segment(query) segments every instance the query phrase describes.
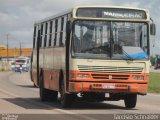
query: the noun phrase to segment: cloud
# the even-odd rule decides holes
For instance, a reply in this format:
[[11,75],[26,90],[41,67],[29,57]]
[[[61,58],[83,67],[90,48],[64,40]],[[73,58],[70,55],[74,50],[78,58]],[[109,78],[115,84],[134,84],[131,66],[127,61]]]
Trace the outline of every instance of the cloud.
[[6,13],[0,12],[0,24],[1,28],[3,28],[5,30],[9,29],[13,27],[17,26],[16,23],[17,19],[18,21],[18,16],[12,14],[8,14]]
[[[17,30],[11,32],[11,33],[8,34],[8,40],[9,48],[14,48],[18,46],[19,47],[20,42],[23,46],[21,47],[31,47],[32,45],[32,39],[33,33],[33,29],[29,29],[27,30],[19,30],[15,31]],[[1,42],[0,43],[6,45],[7,43],[7,39],[6,34],[1,34],[0,37]]]
[[[138,7],[142,8],[149,9],[151,15],[155,22],[157,26],[157,32],[156,41],[160,41],[160,29],[159,31],[160,25],[160,15],[159,17],[160,5],[159,7],[160,1],[158,0],[153,0],[155,1],[147,0],[131,0],[133,1],[127,0],[119,0],[121,1],[115,0],[1,0],[0,9],[0,34],[4,34],[8,33],[10,34],[11,44],[15,46],[19,46],[19,42],[24,42],[28,46],[27,44],[30,44],[30,48],[32,46],[33,26],[34,22],[36,21],[55,14],[68,9],[76,5],[102,5],[111,6],[109,5],[118,6]],[[0,37],[0,43],[5,43],[4,37]],[[159,44],[158,46],[157,44],[156,48],[160,48]]]

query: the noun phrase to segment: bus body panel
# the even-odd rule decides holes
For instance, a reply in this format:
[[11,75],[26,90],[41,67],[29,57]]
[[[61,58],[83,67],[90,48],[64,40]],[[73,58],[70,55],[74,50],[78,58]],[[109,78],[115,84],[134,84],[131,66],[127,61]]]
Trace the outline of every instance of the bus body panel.
[[57,91],[59,90],[59,80],[61,71],[62,71],[64,76],[63,76],[65,81],[66,76],[65,75],[65,47],[58,48],[58,47],[56,48],[45,48],[44,51],[44,57],[43,66],[44,82],[45,80],[44,85],[44,87],[47,89],[49,89]]
[[[94,92],[111,92],[109,93],[116,92],[124,92],[128,93],[129,92],[133,92],[139,94],[146,94],[148,89],[147,84],[148,84],[149,70],[149,66],[150,62],[148,61],[132,61],[116,60],[112,61],[108,60],[83,59],[72,59],[71,65],[70,63],[70,80],[71,82],[69,88],[69,92],[92,92],[91,88],[95,87]],[[107,89],[103,89],[103,86],[110,86],[108,85],[113,85],[114,89],[111,90]],[[144,80],[136,80],[132,78],[136,76],[144,78],[142,79]],[[88,78],[78,78],[78,74],[83,76],[87,74]],[[116,85],[121,85],[122,87],[123,88],[119,87],[117,90]],[[125,86],[126,84],[126,90],[124,90],[123,86]],[[121,91],[122,88],[123,91]]]
[[99,92],[100,94],[100,92],[109,93],[120,93],[129,94],[127,93],[133,94],[133,93],[135,94],[146,95],[148,90],[148,85],[147,83],[143,84],[133,83],[132,84],[128,83],[105,83],[89,82],[70,82],[69,91],[69,92],[74,93],[92,92],[97,92],[95,93]]
[[38,75],[37,70],[37,50],[35,49],[33,49],[32,62],[32,67],[30,68],[32,68],[31,72],[32,78],[32,82],[33,80],[34,84],[38,86],[37,81],[38,77],[37,79],[37,73]]

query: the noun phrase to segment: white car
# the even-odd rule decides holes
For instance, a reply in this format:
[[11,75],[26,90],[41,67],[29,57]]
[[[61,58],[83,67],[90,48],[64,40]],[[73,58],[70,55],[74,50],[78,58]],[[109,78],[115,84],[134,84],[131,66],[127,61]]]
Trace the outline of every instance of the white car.
[[15,62],[15,70],[14,68],[15,72],[19,72],[23,71],[28,72],[30,67],[30,62],[29,58],[25,57],[20,57],[16,59]]

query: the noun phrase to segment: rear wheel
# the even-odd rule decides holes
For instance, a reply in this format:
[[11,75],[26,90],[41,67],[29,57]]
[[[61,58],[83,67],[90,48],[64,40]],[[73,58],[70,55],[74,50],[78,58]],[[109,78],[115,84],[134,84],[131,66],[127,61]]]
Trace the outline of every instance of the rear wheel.
[[57,91],[47,90],[48,98],[48,100],[57,101],[58,93]]
[[58,92],[56,91],[49,90],[44,88],[44,82],[43,75],[40,76],[40,80],[39,84],[40,82],[39,88],[40,86],[40,97],[41,101],[46,101],[51,100],[56,101],[57,100]]
[[72,107],[71,106],[74,100],[74,95],[73,94],[69,94],[65,93],[65,87],[63,79],[60,84],[60,98],[61,106],[64,108]]
[[40,76],[40,82],[39,80],[40,86],[39,84],[40,92],[40,97],[41,101],[47,101],[48,100],[47,97],[47,91],[44,87],[44,84],[43,75]]
[[125,96],[124,101],[126,109],[127,108],[134,108],[136,106],[137,100],[137,94],[128,94],[126,95]]

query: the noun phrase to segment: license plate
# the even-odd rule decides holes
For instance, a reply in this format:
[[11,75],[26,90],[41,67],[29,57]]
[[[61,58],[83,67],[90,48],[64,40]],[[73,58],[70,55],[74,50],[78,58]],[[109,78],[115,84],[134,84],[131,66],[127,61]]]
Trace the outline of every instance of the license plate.
[[105,84],[107,85],[103,85],[102,88],[105,89],[115,89],[115,84]]

